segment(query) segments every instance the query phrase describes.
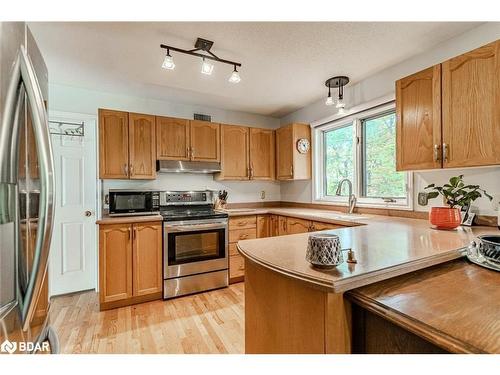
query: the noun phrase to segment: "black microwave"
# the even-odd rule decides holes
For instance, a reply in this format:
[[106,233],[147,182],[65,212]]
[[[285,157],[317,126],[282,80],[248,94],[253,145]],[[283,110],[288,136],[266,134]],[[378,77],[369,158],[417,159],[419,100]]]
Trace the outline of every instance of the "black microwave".
[[139,215],[157,214],[159,213],[160,203],[160,193],[157,191],[145,191],[123,190],[109,190],[109,216],[116,216]]

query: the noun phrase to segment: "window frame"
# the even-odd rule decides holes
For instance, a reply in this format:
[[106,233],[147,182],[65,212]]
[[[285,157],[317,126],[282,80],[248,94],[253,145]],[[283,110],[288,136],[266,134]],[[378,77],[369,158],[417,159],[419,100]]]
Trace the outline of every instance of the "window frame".
[[395,111],[395,101],[387,103],[339,118],[319,126],[313,129],[313,179],[312,200],[316,203],[348,206],[348,197],[344,196],[332,196],[326,195],[326,188],[325,169],[326,159],[324,156],[325,133],[331,130],[338,129],[352,124],[353,128],[353,143],[354,169],[353,192],[357,199],[356,206],[362,207],[407,210],[413,210],[413,172],[406,172],[406,198],[396,198],[394,202],[386,202],[383,198],[363,197],[361,195],[363,188],[363,160],[364,156],[363,121],[364,120]]

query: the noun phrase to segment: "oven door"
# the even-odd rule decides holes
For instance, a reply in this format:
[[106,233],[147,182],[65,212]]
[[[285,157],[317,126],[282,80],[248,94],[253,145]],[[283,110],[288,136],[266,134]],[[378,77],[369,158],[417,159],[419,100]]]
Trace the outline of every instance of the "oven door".
[[142,214],[152,212],[152,196],[151,192],[114,191],[109,193],[109,214],[112,216]]
[[220,270],[228,269],[228,259],[227,255],[228,247],[227,219],[221,219],[215,220],[210,220],[184,221],[170,223],[164,222],[164,278],[167,279],[191,275]]

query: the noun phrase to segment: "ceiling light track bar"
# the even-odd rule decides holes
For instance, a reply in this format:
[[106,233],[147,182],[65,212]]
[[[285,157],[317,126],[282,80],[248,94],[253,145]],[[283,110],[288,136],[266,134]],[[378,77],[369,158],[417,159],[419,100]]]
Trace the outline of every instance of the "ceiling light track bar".
[[182,49],[175,47],[169,46],[164,44],[160,44],[161,49],[165,49],[168,51],[173,51],[198,57],[215,61],[234,66],[241,67],[241,63],[236,62],[219,58],[214,54],[209,51],[205,51],[209,54],[203,54],[195,52],[201,49],[187,50]]

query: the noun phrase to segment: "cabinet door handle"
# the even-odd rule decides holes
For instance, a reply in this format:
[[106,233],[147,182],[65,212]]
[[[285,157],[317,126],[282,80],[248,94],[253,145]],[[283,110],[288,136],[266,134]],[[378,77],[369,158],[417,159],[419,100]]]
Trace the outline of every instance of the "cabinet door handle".
[[448,145],[445,143],[442,144],[442,149],[443,161],[446,162],[448,161]]
[[194,157],[194,150],[195,150],[192,146],[191,149],[191,159],[195,158]]
[[190,158],[190,147],[186,147],[186,157],[189,158]]
[[130,169],[129,167],[130,171],[130,175],[131,177],[134,173],[134,168],[133,164],[130,164]]
[[293,177],[293,165],[291,165],[290,168],[290,176]]
[[434,147],[434,161],[440,161],[441,157],[440,159],[440,152],[441,146],[439,144],[435,144]]
[[124,169],[124,173],[127,177],[129,175],[128,170],[128,164],[124,164],[123,169]]
[[249,175],[250,179],[253,179],[253,163],[250,164],[249,173],[250,171]]
[[130,241],[131,237],[131,230],[129,227],[128,232],[128,238]]

